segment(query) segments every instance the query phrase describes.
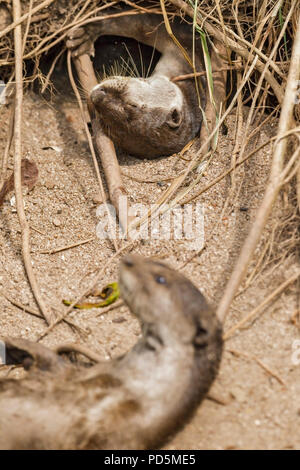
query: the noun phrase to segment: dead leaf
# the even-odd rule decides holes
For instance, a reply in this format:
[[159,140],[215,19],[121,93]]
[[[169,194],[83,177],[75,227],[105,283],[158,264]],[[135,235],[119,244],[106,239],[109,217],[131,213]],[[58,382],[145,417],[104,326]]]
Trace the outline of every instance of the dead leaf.
[[[23,186],[27,186],[29,191],[34,187],[38,179],[38,169],[35,163],[25,158],[21,162],[21,180]],[[14,189],[14,174],[11,174],[5,181],[1,189],[0,194],[0,208],[7,194]]]

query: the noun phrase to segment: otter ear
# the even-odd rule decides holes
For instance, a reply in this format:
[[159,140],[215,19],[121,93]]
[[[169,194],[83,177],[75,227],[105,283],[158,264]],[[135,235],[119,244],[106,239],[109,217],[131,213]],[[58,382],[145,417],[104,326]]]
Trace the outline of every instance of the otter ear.
[[182,121],[182,114],[177,108],[173,108],[170,112],[167,117],[166,122],[171,128],[178,128],[180,125]]
[[202,349],[208,346],[208,338],[209,334],[207,330],[199,324],[198,323],[196,330],[196,332],[193,343],[195,348],[198,349]]

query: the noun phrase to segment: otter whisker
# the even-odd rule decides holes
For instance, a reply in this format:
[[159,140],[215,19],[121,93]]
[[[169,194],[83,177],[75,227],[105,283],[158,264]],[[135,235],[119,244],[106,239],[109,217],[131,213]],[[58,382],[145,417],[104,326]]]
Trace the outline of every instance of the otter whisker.
[[156,49],[157,35],[156,33],[154,44],[152,50],[151,58],[150,59],[149,66],[148,66],[145,78],[148,78],[149,75],[151,70],[152,64],[153,62]]
[[123,44],[126,50],[129,57],[131,63],[133,67],[133,69],[135,72],[135,76],[138,77],[139,75],[139,73],[135,62],[126,44],[124,42]]

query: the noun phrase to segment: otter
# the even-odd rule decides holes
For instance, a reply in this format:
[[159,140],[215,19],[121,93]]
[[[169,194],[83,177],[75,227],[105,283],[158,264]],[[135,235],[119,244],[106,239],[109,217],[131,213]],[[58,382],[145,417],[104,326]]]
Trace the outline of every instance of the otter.
[[208,304],[199,290],[184,276],[160,262],[137,255],[128,255],[121,261],[119,282],[122,297],[142,325],[142,337],[128,353],[108,362],[99,363],[88,368],[72,364],[44,346],[24,340],[2,338],[6,346],[7,356],[11,363],[22,362],[29,370],[28,375],[20,380],[3,378],[0,382],[0,449],[147,449],[160,447],[191,418],[195,410],[204,398],[217,374],[222,352],[222,330],[214,311]]
[[[91,91],[90,98],[96,109],[104,132],[120,148],[127,153],[139,157],[153,158],[161,156],[167,156],[182,150],[185,145],[196,136],[200,129],[202,120],[202,111],[205,107],[205,77],[197,78],[197,86],[194,79],[172,82],[173,77],[192,72],[192,67],[167,32],[161,15],[141,12],[133,16],[104,17],[101,21],[70,31],[67,46],[72,52],[73,56],[77,57],[87,52],[92,56],[94,52],[93,43],[101,35],[116,35],[132,38],[159,51],[161,56],[150,78],[114,76],[103,80]],[[189,57],[192,58],[193,50],[193,36],[192,25],[175,16],[172,25],[172,30]],[[196,35],[194,47],[195,68],[198,72],[204,70],[203,57],[200,37]],[[109,13],[115,13],[115,9]]]

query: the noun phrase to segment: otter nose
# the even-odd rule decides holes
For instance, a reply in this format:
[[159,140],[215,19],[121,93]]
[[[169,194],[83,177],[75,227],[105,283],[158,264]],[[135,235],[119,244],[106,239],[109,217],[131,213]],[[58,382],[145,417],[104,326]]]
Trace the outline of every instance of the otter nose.
[[133,267],[134,265],[134,257],[130,255],[125,256],[122,260],[122,262],[125,266],[129,267]]
[[97,84],[92,90],[90,96],[92,103],[95,105],[103,100],[103,99],[106,94],[105,90],[104,90],[100,84]]

